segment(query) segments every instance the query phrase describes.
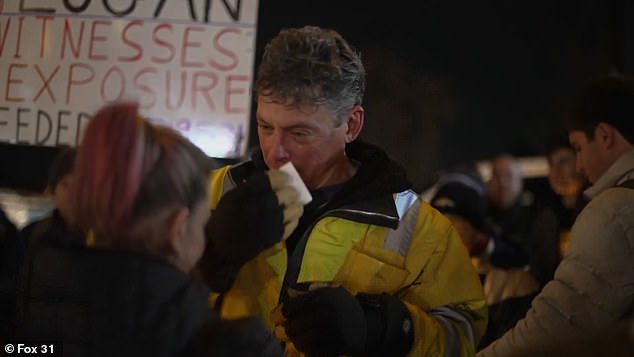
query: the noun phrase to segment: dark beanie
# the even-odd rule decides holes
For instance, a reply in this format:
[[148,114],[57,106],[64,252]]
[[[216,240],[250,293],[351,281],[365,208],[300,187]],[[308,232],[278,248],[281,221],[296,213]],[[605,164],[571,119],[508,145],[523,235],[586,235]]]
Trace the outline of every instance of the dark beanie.
[[431,205],[442,213],[451,214],[458,216],[466,220],[479,230],[483,230],[484,226],[486,210],[486,203],[483,190],[480,190],[479,182],[474,182],[478,185],[473,185],[471,182],[467,183],[461,180],[455,181],[446,181],[440,180],[438,189],[431,201]]

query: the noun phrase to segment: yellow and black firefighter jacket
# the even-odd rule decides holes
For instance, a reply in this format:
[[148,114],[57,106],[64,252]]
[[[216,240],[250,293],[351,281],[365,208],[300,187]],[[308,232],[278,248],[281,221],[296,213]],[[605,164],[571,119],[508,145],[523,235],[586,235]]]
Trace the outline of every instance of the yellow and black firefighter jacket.
[[[487,321],[487,310],[480,281],[458,234],[447,219],[425,202],[411,189],[403,170],[379,148],[357,141],[346,147],[348,157],[360,164],[358,171],[318,213],[317,217],[301,235],[293,252],[289,255],[285,242],[281,242],[264,251],[241,267],[230,289],[221,295],[213,293],[210,301],[224,318],[258,316],[273,330],[270,313],[279,304],[282,291],[293,283],[312,282],[331,282],[342,285],[353,294],[363,292],[372,294],[387,293],[399,296],[413,317],[414,341],[410,356],[471,356],[484,332]],[[252,160],[233,166],[228,166],[215,170],[211,176],[211,210],[215,207],[221,196],[249,175],[266,168],[259,153]]]

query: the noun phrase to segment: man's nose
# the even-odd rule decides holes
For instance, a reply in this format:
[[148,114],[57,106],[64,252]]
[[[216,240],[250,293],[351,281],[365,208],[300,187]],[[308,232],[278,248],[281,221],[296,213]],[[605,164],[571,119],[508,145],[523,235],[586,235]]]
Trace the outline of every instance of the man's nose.
[[290,154],[287,148],[286,136],[282,133],[275,133],[273,140],[273,146],[272,151],[273,157],[276,163],[280,166],[291,160],[290,159]]

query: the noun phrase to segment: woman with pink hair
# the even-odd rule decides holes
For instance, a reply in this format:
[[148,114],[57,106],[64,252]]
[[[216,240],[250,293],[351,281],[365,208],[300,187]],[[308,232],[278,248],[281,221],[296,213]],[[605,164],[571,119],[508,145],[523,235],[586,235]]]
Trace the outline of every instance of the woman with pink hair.
[[[89,123],[78,151],[74,171],[74,182],[71,190],[74,224],[86,234],[87,247],[65,248],[49,246],[40,248],[28,259],[17,309],[19,340],[36,343],[59,342],[65,356],[94,356],[257,355],[281,355],[281,347],[259,321],[254,319],[220,320],[209,306],[209,289],[191,278],[190,274],[203,254],[205,243],[205,227],[209,217],[208,179],[210,159],[189,141],[171,129],[153,125],[138,115],[136,103],[115,103],[102,108]],[[260,193],[274,195],[281,189],[288,190],[284,173],[276,172],[268,176],[275,185],[265,185]],[[277,207],[282,211],[286,205],[281,204]],[[286,206],[296,204],[291,199]]]

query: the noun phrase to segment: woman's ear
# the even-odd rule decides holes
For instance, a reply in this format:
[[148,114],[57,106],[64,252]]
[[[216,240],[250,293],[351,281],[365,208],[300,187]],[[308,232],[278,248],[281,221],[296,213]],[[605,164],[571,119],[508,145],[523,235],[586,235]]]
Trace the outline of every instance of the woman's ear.
[[360,133],[364,123],[364,110],[362,106],[358,105],[353,107],[348,115],[346,125],[347,123],[347,129],[345,138],[347,143],[354,141]]
[[165,228],[169,239],[169,244],[174,251],[179,251],[186,233],[187,229],[187,220],[190,212],[188,208],[184,207],[181,207],[169,214],[166,220]]

